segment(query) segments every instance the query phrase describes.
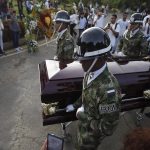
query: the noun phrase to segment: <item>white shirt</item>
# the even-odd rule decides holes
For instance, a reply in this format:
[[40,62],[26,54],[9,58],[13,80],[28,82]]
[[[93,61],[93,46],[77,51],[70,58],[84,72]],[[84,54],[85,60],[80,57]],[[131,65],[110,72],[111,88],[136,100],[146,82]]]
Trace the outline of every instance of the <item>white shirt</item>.
[[129,24],[129,20],[125,20],[125,22],[123,19],[119,19],[117,22],[120,26],[120,31],[119,35],[122,36],[126,29],[128,28]]
[[47,0],[45,3],[45,6],[48,10],[49,6],[49,2]]
[[70,15],[70,24],[78,24],[78,15],[77,14],[74,14]]
[[81,18],[80,17],[79,24],[79,29],[85,29],[87,22],[87,21],[85,17]]
[[146,23],[144,30],[144,35],[146,36],[150,35],[150,24],[148,23]]
[[87,21],[88,19],[88,24],[92,25],[93,24],[94,16],[95,15],[91,14],[89,16],[88,14]]
[[143,22],[143,29],[145,27],[147,19],[150,18],[150,15],[148,15],[144,17]]
[[95,27],[99,27],[104,28],[104,24],[105,16],[103,14],[102,16],[98,18],[98,16],[96,16],[94,20],[95,24]]
[[[106,32],[108,33],[109,39],[110,37],[112,47],[115,47],[116,45],[117,39],[113,33],[110,29],[107,29]],[[115,24],[110,24],[110,25],[112,28],[114,30],[119,33],[120,33],[120,26],[121,25],[117,24],[117,27],[115,22]],[[116,27],[116,29],[114,28]],[[106,26],[107,26],[107,25],[106,24]]]
[[0,20],[0,30],[3,30],[4,28],[4,26],[1,19]]
[[87,83],[87,85],[97,78],[105,69],[107,65],[106,62],[103,67],[100,68],[100,69],[93,72],[90,72],[88,76]]

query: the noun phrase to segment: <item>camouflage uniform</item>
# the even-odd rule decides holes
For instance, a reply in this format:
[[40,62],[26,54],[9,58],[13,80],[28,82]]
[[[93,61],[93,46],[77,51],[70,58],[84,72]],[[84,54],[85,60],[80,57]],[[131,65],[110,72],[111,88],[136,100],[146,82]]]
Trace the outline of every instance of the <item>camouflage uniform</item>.
[[123,52],[123,54],[124,54],[131,58],[143,57],[148,55],[148,44],[144,37],[144,34],[140,31],[142,30],[138,30],[136,34],[132,36],[130,36],[130,31],[126,30],[123,36],[123,38],[120,42],[119,46],[119,50]]
[[[84,77],[83,85],[84,83],[84,88],[82,94],[82,106],[84,107],[84,111],[82,112],[77,113],[77,117],[79,120],[78,133],[77,137],[78,141],[78,149],[81,150],[96,150],[96,149],[101,142],[102,139],[106,136],[108,136],[112,134],[116,127],[118,123],[119,118],[120,106],[121,94],[120,89],[116,80],[111,74],[108,70],[107,66],[104,71],[94,80],[91,83],[87,85],[87,81],[88,75]],[[76,106],[80,104],[79,100],[78,102],[74,104],[74,107],[78,107]]]
[[66,31],[59,37],[58,35],[57,42],[57,48],[56,55],[59,61],[60,60],[71,60],[73,59],[74,49],[74,41],[68,30],[66,28]]

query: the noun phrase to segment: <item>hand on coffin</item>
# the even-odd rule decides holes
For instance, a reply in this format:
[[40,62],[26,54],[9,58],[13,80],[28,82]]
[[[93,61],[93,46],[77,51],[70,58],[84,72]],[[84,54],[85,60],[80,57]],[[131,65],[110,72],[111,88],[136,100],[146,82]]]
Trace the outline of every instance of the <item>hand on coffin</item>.
[[126,55],[122,52],[116,52],[115,54],[111,54],[115,57],[126,57]]
[[84,106],[82,105],[81,107],[77,109],[76,116],[79,120],[85,120],[87,117],[85,113],[84,112]]
[[150,90],[146,90],[145,92],[144,90],[144,98],[150,100]]
[[71,112],[75,110],[74,106],[71,104],[69,105],[67,105],[66,110],[66,112]]

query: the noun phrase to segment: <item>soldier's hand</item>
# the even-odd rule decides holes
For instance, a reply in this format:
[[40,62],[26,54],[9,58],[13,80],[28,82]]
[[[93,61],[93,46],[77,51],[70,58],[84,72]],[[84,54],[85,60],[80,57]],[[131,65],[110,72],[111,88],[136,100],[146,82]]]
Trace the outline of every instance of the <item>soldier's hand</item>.
[[75,110],[74,106],[71,104],[69,105],[67,105],[66,110],[66,112],[71,112]]
[[84,112],[84,109],[83,104],[81,107],[77,109],[76,116],[77,118],[81,120],[85,118],[86,116]]

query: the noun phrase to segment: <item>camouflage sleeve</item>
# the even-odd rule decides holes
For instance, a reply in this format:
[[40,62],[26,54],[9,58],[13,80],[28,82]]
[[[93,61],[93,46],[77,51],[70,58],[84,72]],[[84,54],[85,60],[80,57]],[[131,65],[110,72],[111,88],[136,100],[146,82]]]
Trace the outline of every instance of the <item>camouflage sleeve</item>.
[[146,39],[142,37],[140,41],[141,43],[141,56],[143,57],[148,55],[148,43]]
[[80,96],[78,100],[77,98],[77,100],[73,105],[75,109],[79,109],[77,108],[81,107],[82,103],[82,96]]
[[65,60],[66,59],[73,59],[74,49],[74,43],[73,39],[66,39],[63,44],[62,50],[63,48],[62,53],[64,54],[62,54]]
[[109,89],[107,90],[107,94],[106,94],[107,96],[106,103],[103,103],[99,104],[99,112],[102,117],[99,125],[99,128],[104,135],[109,136],[107,135],[112,135],[113,132],[117,126],[118,125],[121,105],[121,93],[119,85],[116,79],[112,76],[112,79],[114,83],[114,87],[113,89]]
[[117,100],[117,102],[115,101],[112,102],[114,103],[110,103],[100,104],[99,107],[99,112],[101,116],[102,116],[100,121],[99,124],[99,129],[103,135],[107,136],[112,135],[118,124],[119,120],[120,109],[120,105],[118,101],[117,99],[119,99],[118,96],[114,96],[116,95],[112,96],[111,93],[109,97],[108,95],[108,100],[111,99],[113,98],[111,97],[115,97],[113,99]]
[[121,39],[119,44],[118,47],[118,48],[119,53],[122,49],[123,45],[123,39]]

